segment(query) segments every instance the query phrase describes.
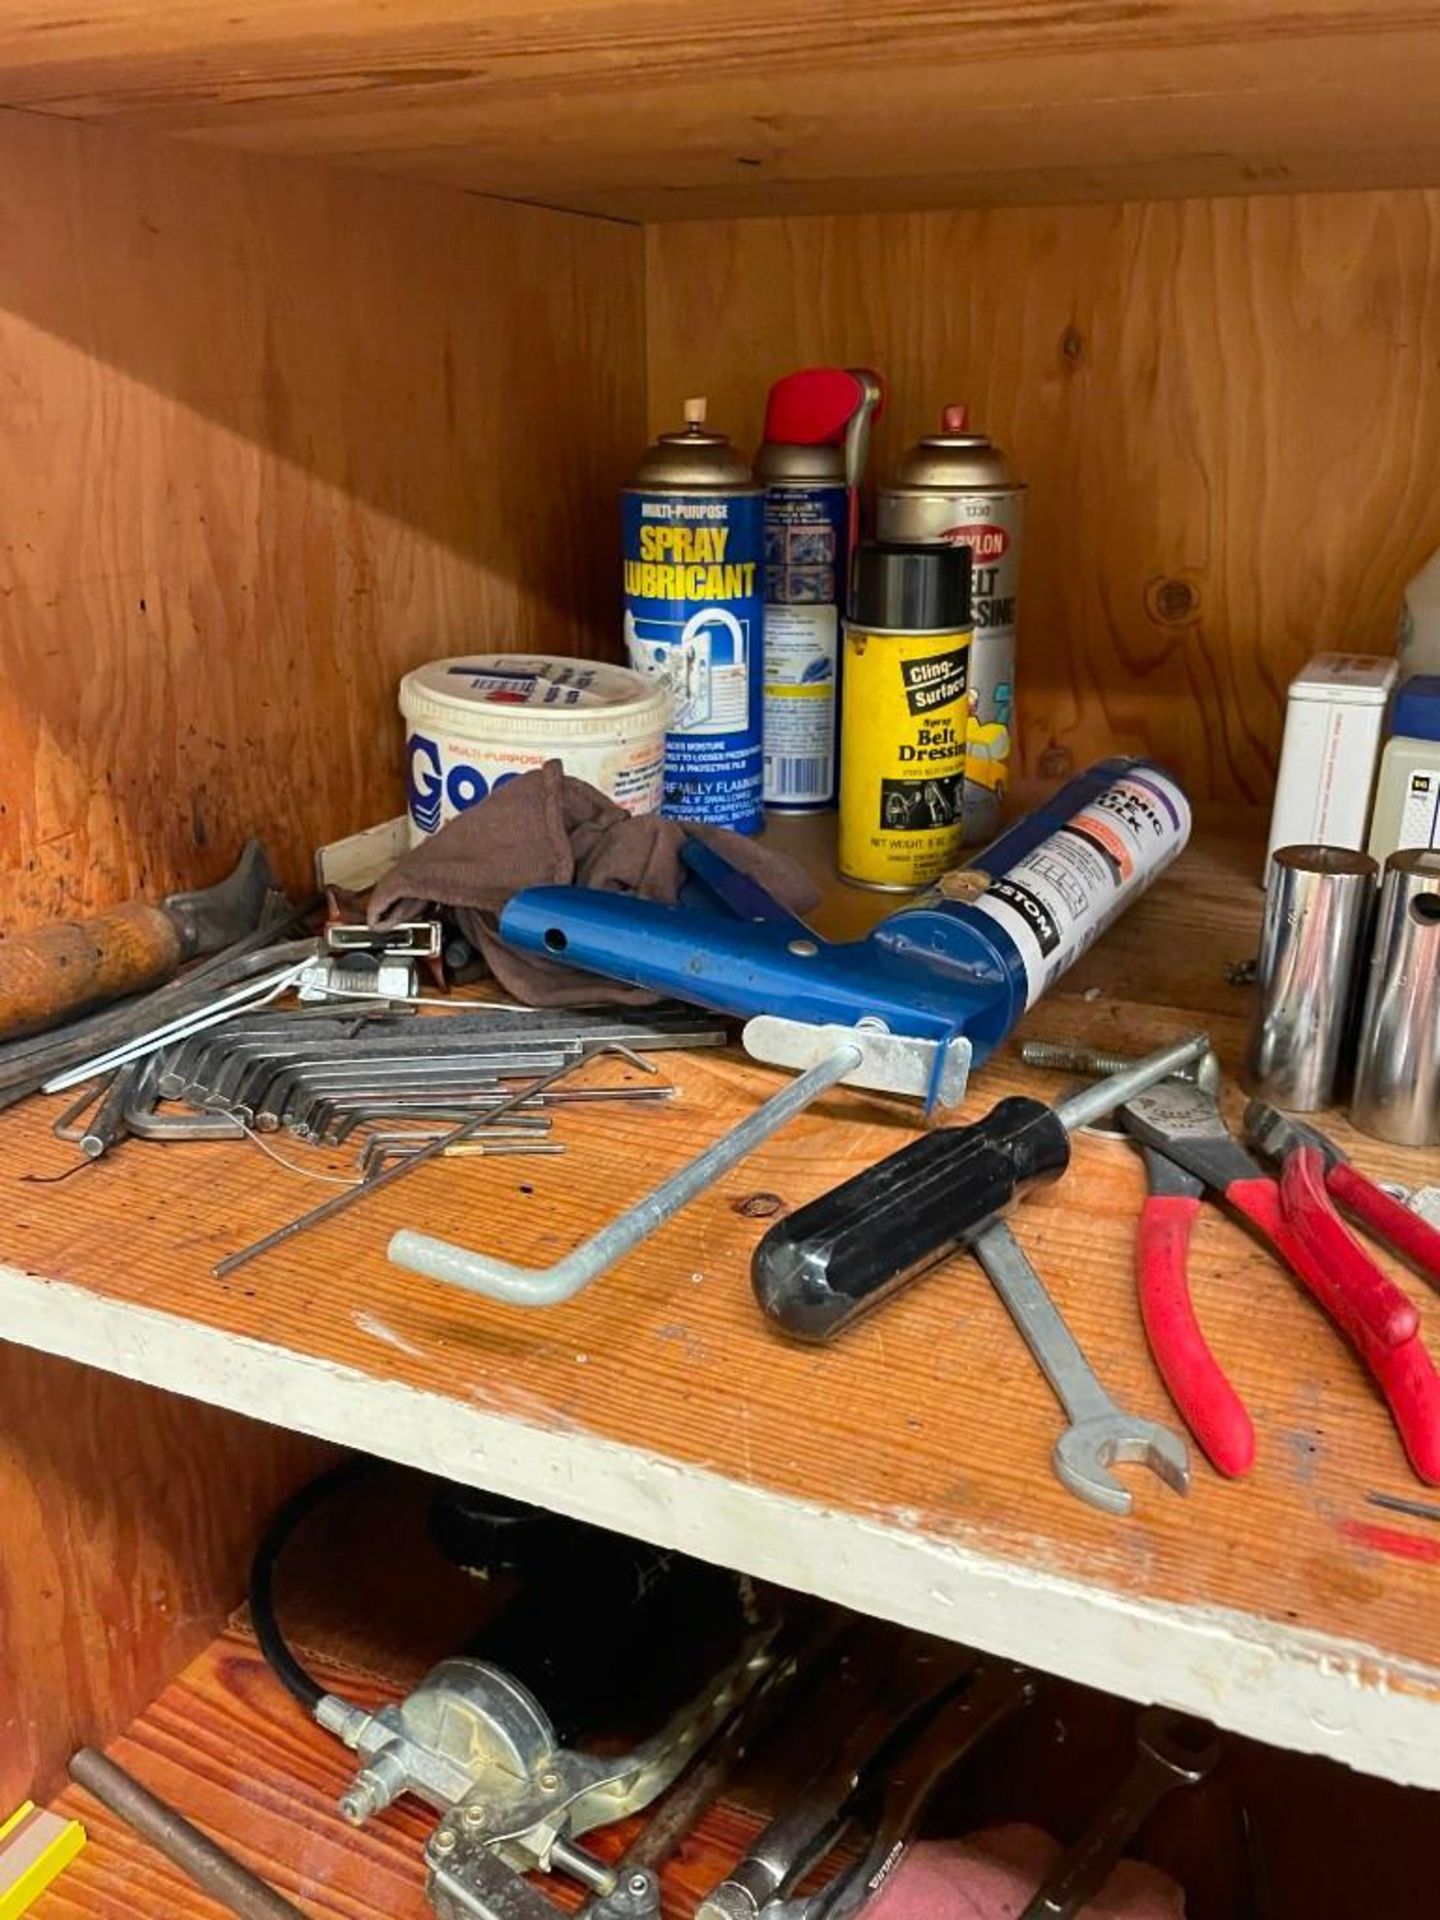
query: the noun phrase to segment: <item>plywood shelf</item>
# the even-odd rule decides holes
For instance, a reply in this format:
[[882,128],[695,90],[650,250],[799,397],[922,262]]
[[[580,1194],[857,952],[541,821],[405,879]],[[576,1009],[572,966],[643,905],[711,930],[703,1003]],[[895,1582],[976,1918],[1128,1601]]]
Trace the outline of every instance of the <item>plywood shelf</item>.
[[516,0],[458,7],[444,0],[357,7],[344,0],[258,0],[238,13],[171,0],[104,0],[64,19],[36,0],[5,0],[0,9],[0,103],[47,114],[94,119],[266,153],[301,155],[627,220],[954,204],[1035,203],[1433,183],[1440,178],[1440,77],[1434,9],[1396,1],[1173,0],[1163,8],[1002,3],[915,8],[900,0],[785,15],[757,0],[725,0],[683,20],[662,0],[574,0],[539,11]]
[[[1389,1779],[1440,1787],[1440,1612],[1433,1603],[1440,1534],[1403,1522],[1377,1527],[1365,1491],[1413,1489],[1386,1413],[1332,1327],[1237,1226],[1212,1215],[1198,1232],[1194,1276],[1201,1320],[1257,1421],[1261,1461],[1249,1482],[1225,1485],[1200,1462],[1189,1499],[1140,1483],[1132,1520],[1108,1520],[1063,1493],[1048,1467],[1058,1413],[999,1304],[968,1261],[940,1270],[830,1351],[787,1346],[760,1323],[747,1284],[758,1194],[794,1206],[904,1141],[915,1116],[894,1103],[847,1092],[828,1099],[568,1307],[533,1316],[472,1299],[387,1266],[385,1242],[404,1223],[538,1264],[578,1241],[775,1088],[776,1077],[727,1052],[675,1060],[676,1102],[564,1117],[565,1159],[437,1165],[222,1283],[210,1271],[217,1257],[304,1209],[322,1191],[240,1147],[128,1148],[55,1188],[25,1183],[73,1165],[39,1102],[0,1120],[6,1202],[0,1236],[0,1326],[9,1339],[267,1421],[528,1499],[1137,1699],[1162,1699],[1273,1743],[1329,1755]],[[1204,1020],[1233,1065],[1249,1009],[1225,968],[1253,951],[1259,905],[1255,840],[1208,836],[1037,1011],[1032,1030],[1136,1048]],[[1117,1396],[1159,1417],[1169,1412],[1135,1313],[1132,1263],[1141,1169],[1122,1146],[1082,1139],[1068,1179],[1022,1209],[1018,1230]],[[1002,1057],[979,1076],[970,1113],[1019,1087],[1054,1089]],[[1416,1180],[1415,1159],[1359,1143],[1366,1168]],[[831,901],[830,931],[868,910],[852,894]]]

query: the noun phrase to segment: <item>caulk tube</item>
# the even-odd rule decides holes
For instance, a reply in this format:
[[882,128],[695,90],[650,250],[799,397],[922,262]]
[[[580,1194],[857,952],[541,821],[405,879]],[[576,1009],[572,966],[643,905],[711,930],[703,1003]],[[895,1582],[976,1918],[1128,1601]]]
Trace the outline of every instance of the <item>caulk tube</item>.
[[[1000,959],[1013,992],[1013,1008],[1005,1032],[1176,858],[1188,841],[1192,817],[1186,796],[1171,776],[1151,761],[1118,757],[1096,763],[990,844],[971,867],[950,872],[913,906],[887,918],[872,937],[878,943],[924,955],[931,965],[966,972],[981,952],[990,966]],[[1003,1032],[977,1047],[975,1065],[1005,1036]]]

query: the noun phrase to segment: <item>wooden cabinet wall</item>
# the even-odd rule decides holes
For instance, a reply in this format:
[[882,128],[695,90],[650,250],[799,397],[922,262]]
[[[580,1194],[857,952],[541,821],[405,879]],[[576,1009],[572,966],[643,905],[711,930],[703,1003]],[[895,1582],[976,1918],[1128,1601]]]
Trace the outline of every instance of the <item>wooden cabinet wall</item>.
[[[402,739],[394,688],[404,668],[448,649],[518,646],[585,653],[614,646],[614,492],[643,435],[642,242],[638,229],[295,164],[219,154],[23,114],[0,114],[0,931],[213,877],[255,829],[302,885],[314,844],[396,811]],[[24,1793],[48,1793],[79,1740],[108,1738],[212,1635],[238,1600],[259,1521],[318,1456],[302,1438],[0,1343],[0,1818]],[[30,1167],[11,1158],[0,1171],[0,1210],[11,1225],[67,1193],[23,1184]],[[103,1184],[104,1162],[75,1177]],[[313,1190],[294,1181],[296,1212]]]
[[49,1794],[58,1785],[67,1756],[81,1743],[109,1738],[209,1641],[241,1597],[257,1532],[273,1506],[326,1458],[314,1442],[58,1359],[0,1344],[0,1805],[7,1815],[22,1798]]
[[662,225],[648,230],[649,396],[652,428],[675,423],[686,393],[708,392],[714,421],[753,445],[770,379],[820,361],[877,366],[891,385],[874,467],[878,474],[955,399],[1011,454],[1030,491],[1017,684],[1024,772],[1053,778],[1111,751],[1157,753],[1198,799],[1269,802],[1289,677],[1322,647],[1389,652],[1403,583],[1440,541],[1440,193],[1414,191]]
[[394,812],[402,750],[394,687],[404,668],[448,650],[521,646],[584,653],[615,644],[614,493],[643,436],[642,239],[636,228],[299,164],[235,156],[19,113],[0,116],[0,928],[214,877],[257,829],[298,878],[315,843]]

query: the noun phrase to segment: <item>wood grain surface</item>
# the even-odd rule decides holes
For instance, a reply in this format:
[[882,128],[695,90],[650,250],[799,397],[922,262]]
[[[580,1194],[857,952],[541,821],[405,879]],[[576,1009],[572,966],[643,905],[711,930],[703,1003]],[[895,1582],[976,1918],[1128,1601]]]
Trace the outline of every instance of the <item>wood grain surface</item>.
[[0,668],[7,692],[0,720],[0,926],[8,930],[220,878],[250,833],[261,834],[293,884],[304,881],[315,844],[395,814],[404,803],[397,679],[407,667],[449,652],[517,648],[584,653],[619,648],[613,498],[643,436],[640,236],[620,226],[292,165],[176,148],[172,143],[0,113],[0,297]]
[[[257,1528],[274,1504],[324,1458],[322,1449],[300,1437],[60,1360],[0,1344],[0,1804],[7,1813],[22,1799],[51,1793],[76,1745],[104,1740],[117,1731],[216,1633],[242,1591]],[[19,1186],[13,1192],[38,1200],[42,1190]],[[50,1197],[63,1212],[62,1187]]]
[[[112,1756],[315,1920],[428,1920],[422,1854],[436,1817],[408,1798],[359,1831],[345,1824],[335,1803],[355,1768],[354,1758],[282,1693],[246,1633],[222,1635],[173,1682],[110,1750]],[[78,1788],[69,1785],[54,1803],[56,1810],[85,1823],[91,1843],[30,1911],[37,1920],[220,1920],[226,1909],[196,1891],[184,1876]],[[721,1804],[679,1850],[661,1879],[667,1920],[693,1913],[697,1901],[737,1857],[758,1826],[754,1815]],[[400,1691],[386,1679],[330,1666],[318,1670],[327,1685],[372,1708]],[[642,1822],[633,1819],[589,1837],[585,1843],[607,1860],[621,1853]]]
[[[24,1291],[17,1270],[153,1311],[136,1329],[137,1350],[93,1357],[223,1402],[275,1352],[312,1358],[312,1389],[255,1401],[257,1414],[325,1433],[331,1382],[376,1383],[366,1445],[405,1460],[425,1451],[402,1402],[500,1415],[500,1433],[597,1444],[624,1493],[630,1528],[762,1572],[789,1563],[761,1494],[853,1523],[853,1551],[806,1573],[816,1590],[852,1598],[872,1539],[976,1554],[1024,1582],[1070,1581],[1097,1600],[1144,1604],[1216,1648],[1186,1684],[1212,1687],[1215,1717],[1253,1730],[1264,1708],[1270,1650],[1337,1677],[1337,1702],[1440,1700],[1440,1631],[1430,1565],[1346,1532],[1368,1489],[1415,1490],[1387,1415],[1335,1330],[1240,1227],[1209,1210],[1197,1234],[1192,1273],[1200,1318],[1258,1426],[1260,1464],[1245,1484],[1222,1484],[1201,1461],[1187,1501],[1142,1481],[1131,1520],[1108,1520],[1062,1491],[1049,1467],[1059,1414],[1002,1308],[967,1261],[937,1272],[829,1350],[789,1346],[762,1326],[749,1295],[747,1264],[766,1217],[806,1200],[911,1137],[915,1115],[892,1102],[845,1092],[824,1100],[570,1305],[536,1316],[451,1292],[386,1264],[389,1233],[407,1224],[533,1264],[555,1259],[776,1088],[776,1076],[727,1053],[673,1061],[680,1098],[662,1111],[625,1106],[564,1116],[562,1160],[433,1166],[220,1283],[213,1262],[326,1195],[245,1147],[127,1148],[70,1181],[60,1196],[14,1187],[2,1242],[16,1308]],[[1205,1020],[1232,1067],[1248,1020],[1248,995],[1225,984],[1225,967],[1253,951],[1258,902],[1255,839],[1202,843],[1045,1002],[1031,1030],[1143,1048]],[[1142,1173],[1125,1147],[1082,1138],[1070,1176],[1023,1207],[1017,1229],[1118,1399],[1160,1418],[1170,1413],[1134,1310],[1133,1247]],[[445,1461],[445,1470],[601,1519],[593,1492],[569,1469],[523,1489],[498,1437]],[[6,1172],[57,1171],[69,1160],[34,1107],[0,1121]],[[235,1336],[234,1368],[218,1352],[206,1371],[165,1370],[165,1326],[155,1313]],[[677,1469],[702,1470],[737,1490],[733,1517],[704,1539],[670,1503],[686,1491]],[[906,1590],[903,1579],[863,1602],[897,1619],[944,1618],[943,1591]],[[975,1115],[1008,1090],[1055,1086],[1001,1058],[982,1073],[965,1112]],[[1429,1157],[1376,1148],[1336,1126],[1366,1170],[1418,1181]],[[1343,1718],[1330,1746],[1359,1764],[1406,1778],[1404,1757],[1348,1745]],[[1118,1641],[1108,1667],[1120,1692],[1148,1652]],[[64,1346],[68,1293],[26,1337]],[[1070,1646],[1025,1648],[1025,1655],[1082,1677]],[[1243,1686],[1220,1651],[1239,1641]],[[118,1220],[124,1220],[126,1259],[113,1258]]]
[[916,8],[901,0],[846,1],[820,15],[731,0],[680,16],[663,0],[573,0],[541,10],[517,0],[408,0],[361,8],[342,0],[258,0],[237,13],[178,0],[102,0],[59,18],[39,0],[6,0],[0,11],[0,101],[56,115],[111,117],[147,129],[417,176],[474,191],[633,218],[951,204],[1066,201],[1434,182],[1440,177],[1440,80],[1435,7],[1404,0],[1169,0],[1163,7],[1094,0],[1052,8],[1010,0]]
[[[6,931],[221,877],[251,831],[262,834],[292,884],[304,884],[314,843],[398,810],[402,741],[394,684],[405,666],[449,650],[515,645],[584,651],[605,645],[613,544],[592,503],[609,498],[641,432],[638,241],[621,228],[289,166],[207,154],[11,113],[0,121],[0,416],[6,453],[0,478],[0,924]],[[108,1735],[208,1636],[239,1593],[256,1521],[316,1454],[295,1436],[8,1347],[0,1356],[0,1805],[46,1784],[76,1741]],[[65,1216],[67,1194],[15,1182],[4,1211]],[[532,436],[574,434],[563,461],[532,463]]]
[[878,367],[891,387],[871,472],[884,480],[900,450],[937,425],[943,403],[964,400],[1029,484],[1021,597],[1018,702],[1025,771],[1052,776],[1111,751],[1155,752],[1173,767],[1194,797],[1269,803],[1289,678],[1322,648],[1389,652],[1404,582],[1440,542],[1440,499],[1427,478],[1440,430],[1440,194],[1275,197],[1160,205],[689,224],[653,228],[648,237],[651,426],[673,426],[686,394],[709,393],[712,420],[749,446],[759,439],[767,384],[790,369],[823,362]]

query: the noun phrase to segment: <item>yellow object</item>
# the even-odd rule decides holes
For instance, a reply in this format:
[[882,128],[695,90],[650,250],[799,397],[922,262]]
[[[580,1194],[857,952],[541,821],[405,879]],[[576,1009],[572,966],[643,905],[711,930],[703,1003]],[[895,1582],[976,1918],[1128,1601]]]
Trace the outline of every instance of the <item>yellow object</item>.
[[966,746],[966,779],[971,784],[1002,796],[1005,790],[1011,744],[1010,730],[1003,722],[981,722],[976,718],[974,696],[972,690],[971,711]]
[[968,680],[972,629],[914,632],[867,629],[857,623],[846,625],[842,693],[838,866],[848,880],[887,890],[913,890],[937,879],[955,864],[962,842],[962,801],[969,719]]
[[18,1920],[86,1844],[86,1831],[78,1821],[66,1820],[27,1801],[0,1828],[0,1920]]

